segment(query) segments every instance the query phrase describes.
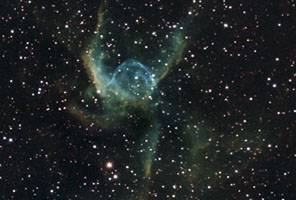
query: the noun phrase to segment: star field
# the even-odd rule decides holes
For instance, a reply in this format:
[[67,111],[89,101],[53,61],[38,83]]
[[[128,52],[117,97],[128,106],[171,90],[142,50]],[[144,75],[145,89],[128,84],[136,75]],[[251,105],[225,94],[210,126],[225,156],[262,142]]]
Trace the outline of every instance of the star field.
[[292,0],[274,1],[215,1],[203,0],[167,1],[161,0],[125,1],[121,0],[111,1],[63,1],[12,0],[1,2],[0,23],[0,83],[0,199],[105,200],[162,200],[166,199],[189,200],[235,199],[242,200],[296,200],[295,170],[296,162],[296,64],[296,2]]

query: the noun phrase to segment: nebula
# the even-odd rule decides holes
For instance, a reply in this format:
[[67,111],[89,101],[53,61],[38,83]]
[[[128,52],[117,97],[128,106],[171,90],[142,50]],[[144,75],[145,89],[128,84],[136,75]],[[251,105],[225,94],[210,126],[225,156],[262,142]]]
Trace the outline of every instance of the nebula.
[[[126,128],[130,125],[124,121],[138,111],[141,113],[141,118],[146,118],[145,125],[148,128],[144,131],[137,133],[133,133],[139,138],[139,142],[144,145],[136,147],[136,155],[140,157],[143,176],[141,183],[144,187],[138,190],[139,199],[146,199],[151,186],[151,175],[153,168],[154,159],[158,151],[158,142],[162,134],[162,130],[158,103],[161,98],[160,91],[158,87],[161,80],[167,76],[173,67],[178,66],[182,61],[182,57],[187,45],[186,37],[185,36],[190,24],[192,17],[187,17],[183,19],[182,25],[178,25],[163,38],[163,45],[156,47],[151,44],[151,49],[145,50],[150,53],[144,53],[139,49],[133,49],[129,47],[131,44],[129,38],[122,37],[118,38],[121,52],[124,52],[125,56],[119,59],[112,51],[109,51],[103,38],[108,37],[108,29],[112,26],[103,19],[107,11],[104,11],[103,3],[98,13],[98,21],[95,33],[89,40],[81,56],[90,78],[97,92],[89,93],[89,98],[96,97],[100,99],[101,111],[90,110],[86,111],[85,109],[75,105],[76,110],[72,113],[85,122],[99,128],[111,129],[124,122]],[[81,117],[82,113],[88,117]],[[137,125],[136,121],[132,122]]]

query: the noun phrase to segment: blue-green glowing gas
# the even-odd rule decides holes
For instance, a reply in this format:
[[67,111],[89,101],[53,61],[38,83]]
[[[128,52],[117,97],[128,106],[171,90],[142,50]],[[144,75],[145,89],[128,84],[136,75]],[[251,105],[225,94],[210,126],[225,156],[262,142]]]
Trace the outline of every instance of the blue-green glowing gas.
[[155,81],[151,72],[148,67],[139,62],[135,60],[131,59],[122,63],[122,64],[118,66],[109,82],[107,87],[117,95],[124,99],[129,100],[136,100],[143,99],[151,94],[155,85]]

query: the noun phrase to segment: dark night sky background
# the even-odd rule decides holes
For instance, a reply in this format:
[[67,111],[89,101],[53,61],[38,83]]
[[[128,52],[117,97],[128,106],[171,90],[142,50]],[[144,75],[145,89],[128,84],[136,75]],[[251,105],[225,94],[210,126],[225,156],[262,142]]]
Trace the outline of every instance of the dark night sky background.
[[[269,1],[224,1],[203,0],[183,1],[146,0],[110,1],[73,1],[1,0],[0,5],[0,117],[0,199],[68,199],[91,200],[96,199],[129,200],[176,199],[181,200],[198,199],[202,200],[223,199],[255,200],[296,199],[296,134],[296,4],[295,0]],[[186,44],[179,63],[172,64],[168,74],[158,82],[154,96],[156,108],[148,110],[150,105],[124,107],[125,112],[112,121],[110,126],[104,126],[93,116],[105,117],[102,96],[92,93],[95,89],[82,56],[85,47],[90,43],[97,26],[99,12],[104,12],[102,48],[108,57],[105,63],[107,72],[112,72],[117,65],[137,54],[142,63],[155,63],[160,49],[171,48],[165,43],[166,35],[175,33],[173,26],[184,27],[182,43]],[[143,138],[149,138],[151,123],[159,124],[152,162],[148,162],[142,151],[146,152]],[[144,171],[146,163],[151,164],[151,174],[147,176]],[[84,108],[74,115],[71,109],[75,107]],[[104,11],[99,10],[104,3]]]

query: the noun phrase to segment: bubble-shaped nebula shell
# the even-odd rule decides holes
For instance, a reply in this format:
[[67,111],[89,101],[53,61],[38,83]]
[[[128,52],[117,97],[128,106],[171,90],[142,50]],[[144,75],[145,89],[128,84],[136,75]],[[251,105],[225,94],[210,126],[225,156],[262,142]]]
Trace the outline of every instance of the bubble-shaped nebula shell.
[[151,72],[148,67],[147,67],[138,61],[134,60],[135,59],[131,59],[124,62],[118,66],[113,75],[107,86],[107,90],[112,91],[122,99],[131,101],[135,101],[146,98],[148,96],[152,93],[155,86],[155,81]]

